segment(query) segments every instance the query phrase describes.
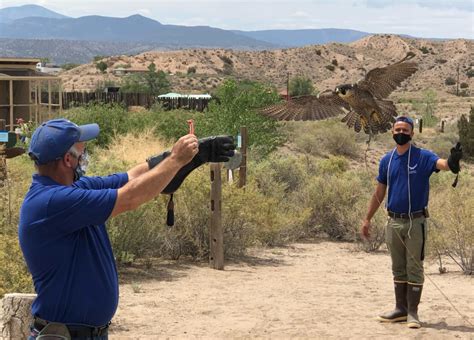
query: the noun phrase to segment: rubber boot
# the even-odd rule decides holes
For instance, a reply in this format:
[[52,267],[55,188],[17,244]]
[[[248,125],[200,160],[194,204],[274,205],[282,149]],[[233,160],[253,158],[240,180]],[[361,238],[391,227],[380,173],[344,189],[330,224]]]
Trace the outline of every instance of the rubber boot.
[[395,309],[391,311],[378,316],[377,320],[383,322],[399,322],[407,320],[407,282],[394,282],[395,298],[396,304]]
[[421,297],[422,290],[423,286],[421,285],[416,285],[408,284],[407,297],[408,307],[407,326],[410,328],[420,328],[421,324],[419,320],[417,312],[418,312],[418,307]]

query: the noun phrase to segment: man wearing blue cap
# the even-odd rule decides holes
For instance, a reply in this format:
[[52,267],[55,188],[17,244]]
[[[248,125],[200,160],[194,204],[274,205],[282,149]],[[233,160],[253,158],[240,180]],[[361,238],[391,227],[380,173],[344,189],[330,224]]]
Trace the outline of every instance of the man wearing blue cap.
[[229,160],[235,147],[228,136],[206,138],[198,141],[194,134],[185,135],[176,142],[170,151],[154,157],[124,173],[115,174],[105,177],[84,177],[88,159],[84,143],[99,136],[99,127],[96,123],[79,126],[65,119],[55,119],[42,124],[33,134],[29,149],[29,155],[34,160],[37,171],[21,208],[19,226],[19,240],[27,264],[32,276],[37,296],[32,306],[34,322],[30,339],[54,336],[65,339],[107,339],[108,325],[116,310],[118,303],[118,280],[115,262],[105,225],[108,218],[136,208],[168,189],[174,191],[193,169],[209,161],[217,162]]
[[426,219],[428,215],[427,209],[429,193],[429,179],[432,173],[441,170],[449,170],[457,174],[460,170],[460,160],[462,156],[462,150],[459,143],[452,149],[448,160],[442,159],[432,152],[415,146],[411,143],[414,133],[414,125],[412,119],[402,116],[397,118],[392,130],[393,139],[396,143],[396,147],[381,159],[379,167],[378,184],[370,202],[367,214],[361,229],[362,236],[368,238],[370,234],[370,222],[383,200],[388,188],[388,197],[386,205],[389,218],[386,231],[386,242],[391,255],[396,304],[394,310],[379,316],[378,320],[382,322],[393,322],[406,321],[409,328],[419,328],[421,325],[417,314],[424,280],[423,264],[426,241]]

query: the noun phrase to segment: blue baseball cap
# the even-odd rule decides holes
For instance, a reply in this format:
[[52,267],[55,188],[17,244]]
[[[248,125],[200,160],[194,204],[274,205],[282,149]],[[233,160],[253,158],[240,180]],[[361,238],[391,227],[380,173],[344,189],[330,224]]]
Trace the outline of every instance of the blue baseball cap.
[[98,124],[89,124],[79,126],[66,119],[62,118],[60,119],[54,119],[41,124],[35,131],[32,136],[28,152],[30,158],[34,160],[36,164],[42,165],[59,159],[76,143],[90,140],[97,137],[100,130]]
[[406,116],[400,116],[398,117],[397,117],[395,122],[397,122],[401,121],[409,124],[410,125],[411,125],[413,131],[414,127],[414,123],[412,119]]

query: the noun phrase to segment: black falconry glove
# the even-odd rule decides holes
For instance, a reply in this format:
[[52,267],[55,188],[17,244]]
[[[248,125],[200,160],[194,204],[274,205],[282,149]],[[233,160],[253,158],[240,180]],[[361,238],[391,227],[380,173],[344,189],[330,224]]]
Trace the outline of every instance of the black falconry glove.
[[[162,192],[165,194],[170,194],[176,191],[180,186],[186,177],[195,169],[208,162],[226,162],[234,155],[235,145],[232,136],[214,136],[203,138],[198,140],[199,151],[189,163],[180,169],[175,176]],[[150,169],[154,167],[171,154],[167,151],[159,155],[153,156],[147,159],[148,164]]]
[[463,155],[462,148],[461,144],[458,142],[455,147],[451,148],[451,152],[450,155],[447,160],[450,170],[455,174],[459,173],[460,169],[460,159],[461,161]]

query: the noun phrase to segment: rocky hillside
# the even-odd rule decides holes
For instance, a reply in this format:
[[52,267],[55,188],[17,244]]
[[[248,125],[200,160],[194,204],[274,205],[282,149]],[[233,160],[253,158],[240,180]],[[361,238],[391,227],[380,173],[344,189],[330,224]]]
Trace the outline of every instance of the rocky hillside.
[[174,91],[190,93],[195,92],[210,92],[227,77],[255,80],[272,84],[282,91],[286,88],[287,73],[292,77],[299,76],[310,77],[318,90],[331,89],[338,84],[355,82],[364,75],[365,70],[383,66],[399,60],[410,50],[416,54],[415,60],[419,63],[419,71],[407,81],[403,85],[394,95],[410,97],[430,88],[442,93],[455,92],[455,86],[444,85],[448,77],[456,78],[458,66],[460,83],[466,83],[468,93],[474,93],[474,77],[468,78],[467,71],[474,72],[474,42],[470,40],[459,40],[439,41],[405,38],[394,35],[373,35],[349,44],[337,44],[315,45],[299,48],[257,51],[244,51],[217,49],[194,49],[175,51],[152,51],[132,56],[115,56],[104,59],[108,66],[105,74],[101,74],[92,63],[83,65],[62,74],[65,89],[87,91],[95,89],[100,82],[108,81],[120,84],[122,77],[114,75],[113,70],[121,67],[145,70],[151,62],[155,63],[157,68],[169,73]]

